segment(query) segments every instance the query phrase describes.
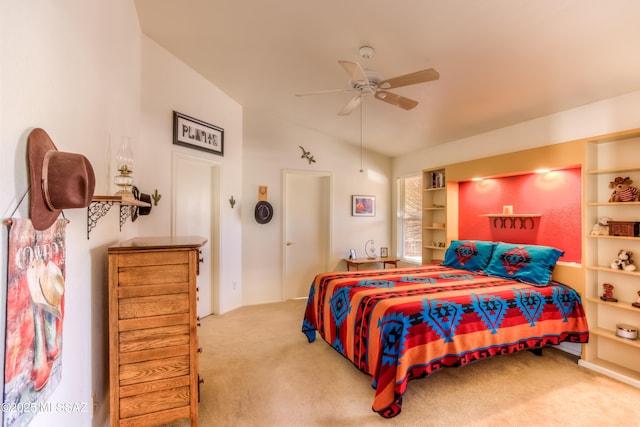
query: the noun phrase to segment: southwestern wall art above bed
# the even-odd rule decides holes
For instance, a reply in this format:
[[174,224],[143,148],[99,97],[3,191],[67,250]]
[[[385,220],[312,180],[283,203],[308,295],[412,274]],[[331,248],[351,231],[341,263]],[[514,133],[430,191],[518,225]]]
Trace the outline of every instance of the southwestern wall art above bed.
[[338,352],[347,358],[361,371],[372,376],[372,386],[376,390],[372,409],[387,419],[400,413],[403,395],[410,379],[425,377],[446,367],[463,366],[471,362],[525,349],[535,349],[564,342],[585,343],[588,339],[588,327],[579,295],[571,287],[551,280],[551,272],[562,252],[551,247],[476,241],[454,241],[447,250],[442,264],[410,268],[348,272],[329,272],[316,275],[311,286],[302,328],[310,343],[314,341],[317,333]]

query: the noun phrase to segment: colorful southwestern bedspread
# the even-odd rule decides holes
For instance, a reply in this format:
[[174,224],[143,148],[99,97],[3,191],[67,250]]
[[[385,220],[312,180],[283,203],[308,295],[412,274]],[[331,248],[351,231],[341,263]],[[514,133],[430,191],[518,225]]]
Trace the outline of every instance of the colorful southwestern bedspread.
[[311,287],[302,328],[310,343],[314,341],[317,331],[325,341],[362,371],[372,376],[372,386],[376,390],[372,409],[387,419],[400,413],[403,395],[410,379],[425,377],[446,367],[462,366],[472,362],[494,356],[564,342],[586,343],[588,339],[588,327],[579,295],[571,287],[552,281],[546,286],[535,286],[508,279],[437,265],[414,268],[323,273],[316,276]]

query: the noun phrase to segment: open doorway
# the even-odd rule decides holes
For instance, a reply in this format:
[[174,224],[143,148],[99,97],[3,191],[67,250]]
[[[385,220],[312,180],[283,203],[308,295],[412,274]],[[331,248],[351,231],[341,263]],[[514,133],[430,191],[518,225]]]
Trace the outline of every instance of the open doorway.
[[202,262],[197,280],[198,292],[197,313],[200,318],[209,315],[219,310],[219,238],[220,196],[220,163],[179,153],[173,153],[172,160],[172,190],[174,203],[172,213],[172,235],[176,236],[180,235],[201,236],[207,238],[208,242],[201,249]]

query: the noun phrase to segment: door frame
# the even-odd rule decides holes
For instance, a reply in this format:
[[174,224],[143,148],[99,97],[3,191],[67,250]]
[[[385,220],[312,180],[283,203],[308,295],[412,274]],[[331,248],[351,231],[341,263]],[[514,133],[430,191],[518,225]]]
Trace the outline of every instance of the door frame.
[[171,157],[171,192],[172,196],[171,215],[171,235],[176,236],[176,214],[177,210],[176,201],[177,200],[176,193],[177,191],[175,178],[176,168],[176,163],[180,160],[195,161],[208,165],[211,170],[211,209],[210,236],[205,236],[210,246],[210,251],[211,257],[210,262],[211,298],[210,305],[212,314],[220,312],[220,239],[220,223],[221,189],[222,163],[218,161],[174,151]]
[[294,175],[303,176],[314,176],[318,178],[328,178],[328,190],[327,201],[329,214],[328,219],[327,236],[325,236],[327,241],[325,259],[325,266],[324,271],[328,271],[331,261],[331,257],[333,245],[333,225],[334,221],[333,210],[333,195],[334,191],[333,180],[333,173],[328,171],[312,171],[292,169],[283,169],[282,174],[282,193],[283,197],[282,220],[282,237],[281,241],[282,255],[282,279],[280,300],[284,300],[287,275],[287,248],[286,244],[287,218],[287,177]]

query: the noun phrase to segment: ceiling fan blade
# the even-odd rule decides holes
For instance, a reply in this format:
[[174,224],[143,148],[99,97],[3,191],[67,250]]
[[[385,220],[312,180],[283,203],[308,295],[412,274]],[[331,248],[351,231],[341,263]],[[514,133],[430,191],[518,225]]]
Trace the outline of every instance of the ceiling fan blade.
[[362,68],[359,63],[345,60],[340,60],[339,63],[345,70],[349,75],[352,81],[357,82],[362,82],[366,84],[370,84],[367,76]]
[[339,116],[345,116],[350,114],[361,102],[361,95],[358,95],[350,100],[338,113]]
[[296,92],[295,96],[304,96],[322,94],[336,93],[351,92],[354,90],[352,89],[337,89],[333,90],[325,90],[313,91],[297,93]]
[[400,76],[384,80],[378,83],[378,87],[382,89],[388,89],[401,87],[430,81],[439,79],[439,73],[435,69],[431,68]]
[[418,101],[403,97],[399,95],[389,92],[380,90],[376,92],[375,97],[380,100],[399,107],[405,110],[409,110],[414,108],[418,105]]

